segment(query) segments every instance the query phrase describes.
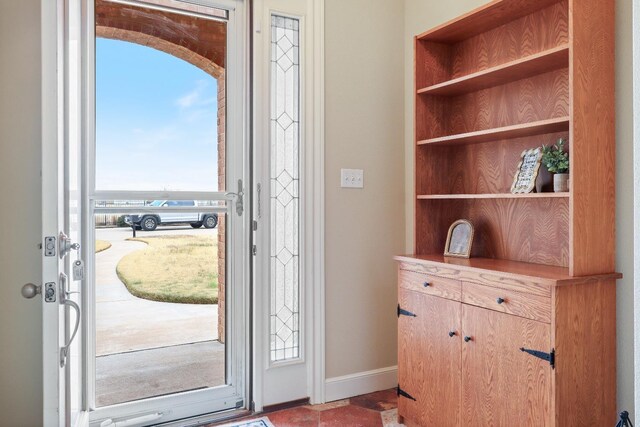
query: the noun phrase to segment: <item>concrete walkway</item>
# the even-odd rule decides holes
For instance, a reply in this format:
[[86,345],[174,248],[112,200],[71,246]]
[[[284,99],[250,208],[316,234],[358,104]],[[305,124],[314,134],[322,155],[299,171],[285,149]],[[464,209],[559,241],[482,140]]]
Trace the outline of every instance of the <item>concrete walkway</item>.
[[225,358],[224,345],[216,341],[205,342],[145,350],[99,357],[96,366],[96,405],[100,407],[152,397],[198,389],[219,386],[225,384]]
[[[130,228],[96,229],[96,239],[108,241],[113,245],[110,249],[96,254],[96,355],[101,356],[132,351],[217,340],[217,325],[218,305],[179,304],[150,301],[132,296],[116,275],[116,266],[120,259],[127,254],[144,248],[146,244],[139,242],[126,241],[132,234]],[[217,236],[217,229],[193,229],[189,227],[160,227],[152,232],[137,231],[137,237],[173,234],[208,235]]]

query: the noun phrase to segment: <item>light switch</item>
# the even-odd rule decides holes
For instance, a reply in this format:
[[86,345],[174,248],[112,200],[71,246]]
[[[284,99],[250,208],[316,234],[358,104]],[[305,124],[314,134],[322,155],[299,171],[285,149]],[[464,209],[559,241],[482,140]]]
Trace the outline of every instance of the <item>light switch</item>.
[[364,181],[363,177],[363,173],[364,173],[362,169],[341,169],[341,188],[363,188]]

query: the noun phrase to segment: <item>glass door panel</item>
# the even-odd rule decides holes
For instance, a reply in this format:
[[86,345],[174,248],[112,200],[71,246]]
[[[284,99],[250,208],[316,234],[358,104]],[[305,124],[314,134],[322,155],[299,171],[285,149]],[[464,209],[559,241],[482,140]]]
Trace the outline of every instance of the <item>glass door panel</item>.
[[95,405],[101,407],[153,397],[226,385],[227,361],[225,343],[225,311],[220,309],[220,296],[224,293],[226,244],[222,227],[226,227],[227,202],[183,200],[125,201],[101,200],[95,202],[94,226],[95,307]]
[[[248,223],[242,215],[247,150],[242,118],[244,109],[243,53],[244,5],[243,0],[220,0],[215,8],[206,1],[198,5],[180,1],[88,0],[95,27],[95,68],[95,140],[86,150],[88,225],[90,292],[89,380],[87,394],[92,411],[91,422],[99,424],[108,420],[130,422],[157,423],[246,406],[246,362],[247,332]],[[223,193],[227,181],[241,183],[236,193]]]

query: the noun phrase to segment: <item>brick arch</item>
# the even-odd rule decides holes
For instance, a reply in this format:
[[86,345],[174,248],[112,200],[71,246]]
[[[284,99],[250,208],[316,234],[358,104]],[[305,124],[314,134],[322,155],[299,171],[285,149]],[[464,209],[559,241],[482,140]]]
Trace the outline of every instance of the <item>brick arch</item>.
[[103,26],[96,26],[96,37],[125,41],[138,44],[158,50],[183,60],[195,66],[218,80],[224,79],[225,69],[213,61],[188,48],[156,36],[133,30]]

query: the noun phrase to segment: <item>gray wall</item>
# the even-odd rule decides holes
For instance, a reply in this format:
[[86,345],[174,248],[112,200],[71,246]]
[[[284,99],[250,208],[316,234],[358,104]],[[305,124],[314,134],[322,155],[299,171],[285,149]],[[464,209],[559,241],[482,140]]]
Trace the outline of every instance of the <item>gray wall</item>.
[[[634,318],[633,310],[634,282],[633,255],[633,190],[634,186],[633,167],[632,64],[632,0],[617,0],[616,23],[616,95],[617,181],[617,268],[626,277],[618,282],[617,311],[617,329],[618,351],[617,360],[618,406],[633,412],[634,406]],[[454,2],[445,2],[434,0],[405,0],[405,112],[405,129],[406,193],[407,251],[413,249],[413,224],[411,219],[413,214],[413,133],[413,53],[412,36],[489,2],[484,0],[461,0]]]
[[36,426],[42,423],[42,385],[41,304],[39,300],[25,300],[20,295],[20,287],[26,282],[39,283],[41,273],[39,243],[41,231],[40,198],[40,32],[40,2],[35,0],[9,1],[3,0],[0,5],[0,194],[3,201],[0,205],[0,235],[2,239],[0,262],[0,285],[2,292],[0,303],[0,400],[1,426]]

